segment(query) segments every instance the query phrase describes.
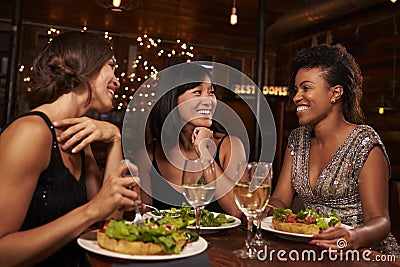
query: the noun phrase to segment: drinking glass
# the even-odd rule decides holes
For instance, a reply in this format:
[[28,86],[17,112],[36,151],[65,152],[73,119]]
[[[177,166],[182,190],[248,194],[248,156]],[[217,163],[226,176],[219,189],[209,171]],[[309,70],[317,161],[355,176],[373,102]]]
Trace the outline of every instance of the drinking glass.
[[254,162],[250,163],[239,163],[238,166],[236,175],[237,183],[234,188],[234,195],[236,204],[239,208],[247,217],[247,235],[244,247],[233,252],[237,256],[244,259],[251,259],[255,258],[257,251],[255,247],[251,244],[251,240],[253,221],[267,206],[271,192],[272,164],[265,162]]
[[182,180],[183,194],[190,205],[194,208],[195,214],[196,224],[195,228],[198,235],[200,232],[200,224],[201,214],[203,209],[206,205],[210,203],[215,193],[215,183],[216,177],[214,164],[213,159],[205,159],[201,158],[194,160],[186,160],[184,167]]
[[[268,244],[270,243],[263,239],[262,234],[261,224],[262,218],[262,214],[265,209],[265,206],[264,209],[257,212],[256,222],[257,228],[256,232],[254,236],[251,240],[250,244],[259,247],[263,247],[266,245],[270,245]],[[270,170],[267,175],[267,179],[272,180],[273,174],[273,172],[272,163],[266,163],[270,165],[269,170]],[[269,196],[268,199],[269,201]]]

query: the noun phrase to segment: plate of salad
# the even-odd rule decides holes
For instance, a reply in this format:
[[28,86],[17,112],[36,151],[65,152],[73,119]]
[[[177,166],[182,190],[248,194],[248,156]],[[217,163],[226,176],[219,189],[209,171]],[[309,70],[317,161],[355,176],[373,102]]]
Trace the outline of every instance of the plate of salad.
[[[314,235],[319,233],[319,231],[326,229],[329,227],[340,227],[348,229],[352,229],[352,227],[340,222],[342,218],[334,212],[327,214],[320,214],[311,209],[306,209],[295,213],[290,209],[284,209],[276,208],[273,215],[262,219],[261,224],[261,228],[274,233],[284,239],[303,242],[309,242]],[[312,234],[311,232],[317,231]]]
[[[237,227],[241,224],[241,220],[233,216],[221,213],[214,212],[204,209],[202,211],[200,225],[200,232],[203,234],[215,232],[221,230]],[[163,220],[167,221],[172,218],[179,218],[187,224],[187,229],[195,230],[195,217],[194,210],[189,206],[184,206],[181,208],[172,208],[169,210],[164,210],[147,212],[144,216],[146,218],[154,218],[158,220]]]
[[[80,246],[89,251],[102,255],[110,257],[132,260],[139,260],[143,261],[148,260],[152,261],[159,260],[169,260],[183,258],[193,256],[201,253],[207,249],[207,241],[196,234],[187,230],[184,223],[178,218],[170,220],[167,224],[161,224],[157,221],[152,220],[148,220],[142,225],[137,225],[125,220],[108,220],[101,229],[95,230],[82,234],[77,241]],[[100,232],[112,239],[117,240],[106,243],[104,241],[100,242],[99,235]],[[144,255],[150,250],[154,250],[154,246],[158,246],[162,248],[161,252],[152,252],[151,255]],[[186,240],[184,241],[186,235]]]

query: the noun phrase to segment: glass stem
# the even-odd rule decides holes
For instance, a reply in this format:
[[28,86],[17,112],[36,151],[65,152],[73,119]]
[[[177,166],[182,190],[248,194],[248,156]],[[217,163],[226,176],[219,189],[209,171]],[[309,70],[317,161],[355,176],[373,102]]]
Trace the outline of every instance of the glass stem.
[[261,238],[262,234],[261,233],[261,213],[259,213],[257,219],[257,225],[256,236],[257,238]]
[[199,207],[195,207],[194,212],[195,210],[196,227],[195,225],[196,231],[197,235],[198,234],[200,233],[200,229],[201,215],[202,211],[204,207],[205,206],[201,206]]
[[246,248],[249,250],[251,249],[250,247],[251,235],[252,237],[253,219],[255,219],[251,216],[249,216],[247,220],[247,237],[245,243]]

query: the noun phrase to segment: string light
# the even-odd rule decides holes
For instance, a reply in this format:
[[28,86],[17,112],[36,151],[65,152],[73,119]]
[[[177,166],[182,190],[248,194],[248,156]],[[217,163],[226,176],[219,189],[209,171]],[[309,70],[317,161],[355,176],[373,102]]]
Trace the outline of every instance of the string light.
[[[194,46],[178,38],[174,41],[164,41],[159,38],[152,37],[148,34],[144,34],[136,38],[137,42],[137,56],[131,62],[127,62],[131,67],[128,73],[123,71],[118,71],[119,65],[116,65],[116,76],[121,85],[119,90],[114,96],[114,111],[137,112],[143,112],[150,109],[156,100],[156,86],[158,78],[159,69],[165,67],[165,64],[171,64],[170,61],[161,60],[161,56],[167,58],[169,53],[168,60],[189,61],[193,59],[195,55],[194,50]],[[61,31],[53,27],[47,30],[48,36],[48,42],[51,42],[53,38],[61,33]],[[31,80],[26,72],[27,67],[21,63],[18,70],[24,76],[23,80],[27,83]],[[142,98],[144,101],[138,101],[138,104],[133,107],[128,104],[134,97]],[[104,31],[103,36],[106,40],[110,41],[114,40],[109,31]],[[135,91],[142,86],[146,89],[146,93],[134,95]],[[84,31],[88,31],[88,27],[85,25],[79,30]],[[29,87],[25,90],[30,91]]]
[[55,28],[51,27],[47,32],[47,34],[52,36],[53,35],[58,35],[60,34],[60,30],[58,30]]

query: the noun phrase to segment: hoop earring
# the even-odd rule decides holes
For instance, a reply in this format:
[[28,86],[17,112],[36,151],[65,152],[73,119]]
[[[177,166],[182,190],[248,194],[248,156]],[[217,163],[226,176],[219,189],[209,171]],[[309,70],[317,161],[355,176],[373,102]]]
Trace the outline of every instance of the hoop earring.
[[336,103],[335,102],[335,99],[331,99],[330,102],[332,104]]

